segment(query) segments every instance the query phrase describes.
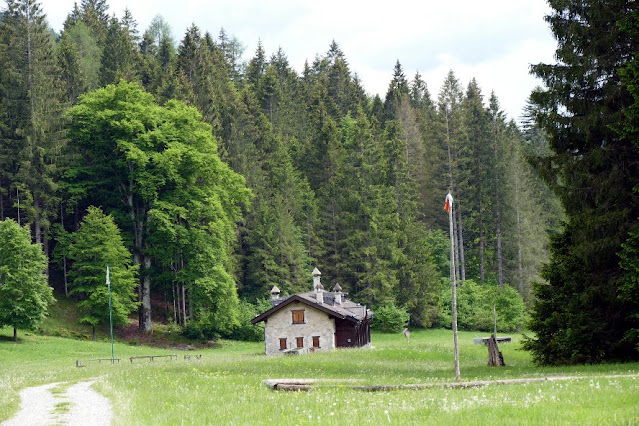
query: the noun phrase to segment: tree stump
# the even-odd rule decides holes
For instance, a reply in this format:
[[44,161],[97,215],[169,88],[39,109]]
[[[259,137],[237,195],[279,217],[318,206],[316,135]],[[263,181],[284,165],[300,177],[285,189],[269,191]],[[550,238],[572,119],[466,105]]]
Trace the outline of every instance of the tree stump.
[[499,351],[497,341],[495,335],[493,333],[486,343],[488,350],[488,366],[505,366],[504,360],[501,351]]

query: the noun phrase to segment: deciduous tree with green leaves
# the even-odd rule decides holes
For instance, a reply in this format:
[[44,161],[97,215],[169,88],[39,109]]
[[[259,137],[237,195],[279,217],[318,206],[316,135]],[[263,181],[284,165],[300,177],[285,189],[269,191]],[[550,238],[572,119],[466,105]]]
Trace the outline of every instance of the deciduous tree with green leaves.
[[12,326],[14,331],[14,341],[17,341],[17,329],[34,329],[47,314],[48,306],[55,301],[52,295],[52,288],[48,286],[45,272],[47,260],[42,250],[41,244],[32,244],[29,230],[19,225],[12,218],[0,222],[0,326]]
[[141,303],[140,329],[151,331],[151,278],[158,272],[151,267],[169,268],[172,263],[177,264],[175,272],[184,271],[178,279],[184,280],[192,287],[193,304],[190,308],[191,316],[224,321],[223,311],[229,315],[228,321],[234,323],[233,310],[238,302],[233,278],[228,272],[228,256],[242,208],[248,202],[249,190],[245,187],[244,180],[219,159],[210,126],[203,122],[198,111],[177,101],[170,101],[161,107],[137,84],[122,82],[84,95],[70,112],[69,134],[72,147],[82,153],[83,160],[69,171],[70,187],[90,201],[113,213],[132,244],[134,263],[140,267],[140,299]]

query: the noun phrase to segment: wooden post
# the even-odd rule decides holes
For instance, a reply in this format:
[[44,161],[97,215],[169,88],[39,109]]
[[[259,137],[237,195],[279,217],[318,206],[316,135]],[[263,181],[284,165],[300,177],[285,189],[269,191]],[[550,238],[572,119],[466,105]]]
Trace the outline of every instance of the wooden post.
[[496,313],[496,306],[494,303],[493,308],[493,313],[494,329],[494,333],[495,339],[497,336],[497,330]]
[[487,342],[488,354],[488,366],[505,366],[502,353],[499,351],[496,336],[493,334]]
[[454,346],[454,351],[455,373],[456,380],[460,381],[459,355],[458,346],[457,317],[456,285],[455,274],[455,256],[453,220],[453,198],[450,193],[447,195],[445,207],[449,214],[451,248],[450,252],[451,268],[451,282],[452,304],[452,323]]

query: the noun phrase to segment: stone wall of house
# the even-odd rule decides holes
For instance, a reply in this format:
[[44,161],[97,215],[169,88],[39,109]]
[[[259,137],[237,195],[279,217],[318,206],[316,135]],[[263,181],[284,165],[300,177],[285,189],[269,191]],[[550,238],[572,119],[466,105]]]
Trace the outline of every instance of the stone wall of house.
[[[335,330],[335,324],[334,319],[330,318],[326,313],[301,303],[292,303],[269,316],[265,325],[265,352],[267,355],[284,353],[280,348],[280,338],[287,338],[287,349],[292,349],[297,347],[296,337],[303,337],[304,341],[304,349],[310,349],[313,345],[313,336],[320,336],[320,348],[315,350],[327,351],[335,348],[334,336]],[[293,324],[292,315],[292,310],[304,310],[305,324]]]

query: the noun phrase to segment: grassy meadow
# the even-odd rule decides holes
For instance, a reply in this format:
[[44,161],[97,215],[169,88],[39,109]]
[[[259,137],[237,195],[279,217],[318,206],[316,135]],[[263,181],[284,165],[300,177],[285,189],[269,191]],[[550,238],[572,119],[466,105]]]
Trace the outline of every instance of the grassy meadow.
[[[19,343],[10,342],[11,330],[7,328],[0,330],[0,420],[9,419],[18,409],[20,388],[54,382],[72,382],[91,378],[96,380],[95,388],[111,400],[114,410],[114,424],[258,424],[277,422],[300,424],[377,424],[504,423],[639,424],[639,377],[607,378],[602,376],[639,374],[639,363],[587,366],[538,368],[531,364],[529,353],[519,350],[521,335],[513,335],[513,343],[500,345],[507,366],[502,368],[486,367],[487,351],[483,345],[473,345],[473,338],[484,334],[473,332],[459,333],[462,381],[571,375],[581,377],[573,380],[460,389],[441,388],[371,392],[349,389],[350,385],[370,385],[445,382],[454,382],[451,332],[447,330],[414,331],[408,344],[402,335],[373,334],[373,349],[352,349],[301,356],[267,357],[262,354],[264,344],[224,341],[213,348],[179,353],[178,361],[128,363],[128,357],[136,355],[168,354],[176,351],[115,343],[115,355],[124,359],[121,365],[96,364],[76,369],[75,360],[110,356],[110,343],[106,340],[95,342],[22,333]],[[271,391],[262,381],[268,378],[329,378],[343,381],[321,383],[308,392]],[[202,355],[201,359],[183,360],[184,353]]]

